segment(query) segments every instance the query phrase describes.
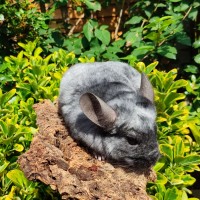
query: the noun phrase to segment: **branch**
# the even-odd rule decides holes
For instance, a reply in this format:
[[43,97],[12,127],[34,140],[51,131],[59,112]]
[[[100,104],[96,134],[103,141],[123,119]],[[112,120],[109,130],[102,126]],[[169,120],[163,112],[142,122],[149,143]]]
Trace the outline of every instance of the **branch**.
[[78,20],[77,20],[75,24],[70,30],[68,34],[68,36],[71,36],[73,33],[75,29],[81,21],[83,19],[84,15],[83,13]]
[[186,13],[183,18],[182,21],[185,20],[185,19],[189,14],[193,6],[191,5]]
[[118,21],[117,25],[115,30],[114,39],[117,39],[117,37],[120,25],[123,12],[125,1],[126,0],[123,0],[122,3],[122,8],[120,10]]

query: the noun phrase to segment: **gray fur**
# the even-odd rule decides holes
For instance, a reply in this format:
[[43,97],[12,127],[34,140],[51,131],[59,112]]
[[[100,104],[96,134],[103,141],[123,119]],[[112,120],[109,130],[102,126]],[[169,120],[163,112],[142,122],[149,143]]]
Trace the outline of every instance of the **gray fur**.
[[[90,149],[91,153],[97,156],[101,156],[111,162],[122,165],[132,167],[138,167],[147,168],[155,164],[159,156],[158,146],[156,138],[156,126],[155,122],[156,116],[156,112],[154,104],[152,101],[153,95],[153,90],[151,85],[147,78],[143,77],[147,82],[141,85],[141,74],[136,70],[125,63],[108,61],[110,62],[101,62],[82,64],[77,64],[71,67],[64,75],[61,82],[60,88],[59,105],[66,124],[69,127],[71,135],[76,141],[80,142]],[[89,97],[90,101],[92,94],[101,108],[101,103],[98,102],[102,100],[102,104],[106,103],[112,113],[111,117],[105,120],[106,124],[111,119],[113,119],[110,126],[104,126],[98,123],[101,120],[97,117],[99,116],[104,118],[104,111],[96,112],[96,106],[92,102],[87,103]],[[113,113],[116,113],[116,120],[114,117]],[[91,109],[88,114],[87,108]],[[84,107],[86,101],[87,106]]]

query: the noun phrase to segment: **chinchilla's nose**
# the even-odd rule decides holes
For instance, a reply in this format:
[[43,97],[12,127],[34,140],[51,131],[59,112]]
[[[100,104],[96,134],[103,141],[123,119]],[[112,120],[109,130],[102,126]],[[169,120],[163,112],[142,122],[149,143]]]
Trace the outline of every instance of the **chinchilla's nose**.
[[153,150],[148,154],[149,158],[150,159],[155,161],[156,162],[160,157],[160,153],[158,149],[159,148],[156,148]]

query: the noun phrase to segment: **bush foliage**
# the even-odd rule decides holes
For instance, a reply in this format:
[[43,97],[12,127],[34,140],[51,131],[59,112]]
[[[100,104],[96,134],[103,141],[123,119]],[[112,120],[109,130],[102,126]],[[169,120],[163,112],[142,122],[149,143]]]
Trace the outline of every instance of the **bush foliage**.
[[[32,107],[34,103],[47,98],[53,101],[57,98],[59,90],[59,83],[63,73],[75,60],[75,53],[67,53],[62,50],[57,51],[43,58],[39,55],[43,52],[41,47],[36,47],[36,42],[30,42],[27,44],[18,44],[25,49],[16,56],[6,57],[2,67],[1,78],[8,76],[10,78],[1,83],[0,105],[1,109],[0,131],[1,133],[0,141],[1,145],[0,149],[1,161],[1,192],[2,199],[9,199],[13,196],[23,199],[30,199],[39,198],[44,195],[43,199],[52,197],[50,196],[51,192],[45,192],[49,189],[38,183],[28,181],[23,174],[18,168],[16,161],[19,155],[28,149],[32,138],[37,129],[35,123],[36,117]],[[175,80],[178,70],[174,69],[168,72],[159,71],[155,68],[158,62],[154,62],[146,67],[144,63],[141,62],[133,64],[135,68],[148,74],[152,83],[155,87],[156,101],[158,116],[157,120],[158,128],[158,137],[162,157],[154,167],[158,175],[158,179],[156,183],[149,183],[148,191],[154,199],[181,199],[188,199],[187,197],[191,192],[187,187],[192,185],[196,179],[189,174],[195,170],[199,171],[200,157],[196,151],[199,147],[199,141],[197,129],[198,118],[195,116],[190,116],[189,108],[185,101],[185,95],[177,92],[177,89],[188,86],[188,81],[181,79]],[[78,59],[83,62],[88,62],[89,60],[85,58]],[[197,140],[193,140],[190,134],[190,128],[193,135]]]
[[[63,73],[73,64],[79,62],[89,62],[109,60],[121,60],[127,62],[141,72],[145,72],[149,77],[155,89],[156,104],[157,110],[158,139],[162,156],[154,168],[158,177],[156,183],[148,183],[147,190],[152,199],[159,200],[196,200],[192,196],[190,188],[195,182],[192,172],[199,171],[200,159],[200,100],[199,53],[200,41],[198,37],[199,25],[197,21],[198,11],[200,4],[197,0],[191,2],[187,1],[175,0],[150,1],[146,0],[137,2],[129,7],[128,17],[122,14],[120,27],[122,31],[121,35],[116,33],[113,38],[108,27],[91,18],[94,13],[103,9],[98,1],[90,0],[71,1],[78,12],[84,12],[87,19],[82,31],[67,37],[55,30],[49,28],[48,23],[55,8],[65,5],[67,0],[52,1],[52,8],[47,12],[39,12],[37,4],[26,1],[20,1],[0,0],[0,81],[0,175],[1,179],[0,186],[0,199],[60,199],[59,195],[55,193],[48,187],[41,183],[28,181],[20,169],[16,161],[19,156],[28,149],[33,136],[37,132],[35,112],[32,107],[34,103],[46,99],[55,100],[59,92],[59,83]],[[192,53],[191,59],[186,63],[182,62],[181,51],[182,46]],[[125,1],[117,1],[119,7],[123,10]],[[109,5],[110,1],[103,1],[103,6]],[[40,5],[44,5],[45,1],[39,1]],[[174,68],[169,65],[178,66]]]

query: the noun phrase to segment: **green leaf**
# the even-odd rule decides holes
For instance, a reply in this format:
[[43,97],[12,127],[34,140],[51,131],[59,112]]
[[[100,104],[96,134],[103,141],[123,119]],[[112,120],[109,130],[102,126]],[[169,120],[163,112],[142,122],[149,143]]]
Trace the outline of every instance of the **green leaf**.
[[138,16],[134,16],[124,24],[137,24],[141,22],[143,18],[144,17]]
[[10,92],[5,93],[1,96],[0,97],[0,107],[2,107],[15,95],[16,91],[16,89],[13,89],[9,91]]
[[158,200],[162,198],[158,198],[155,196],[150,195],[150,198],[153,200]]
[[6,123],[4,121],[0,120],[0,129],[4,136],[7,136],[9,131],[8,127]]
[[193,74],[197,74],[198,72],[198,67],[194,65],[187,65],[187,67],[183,70],[186,72],[192,73]]
[[154,46],[149,45],[146,45],[139,47],[133,50],[133,52],[131,54],[137,57],[143,57],[145,54],[150,52],[154,50]]
[[31,181],[28,181],[23,172],[17,169],[13,169],[15,170],[12,170],[7,173],[7,177],[16,185],[21,188],[25,189],[29,186],[30,182]]
[[176,59],[176,56],[177,52],[176,48],[168,45],[165,45],[158,47],[158,51],[157,49],[158,54],[159,54],[165,57],[172,59]]
[[96,29],[95,31],[95,35],[103,44],[108,45],[110,42],[110,32],[106,30],[103,29],[103,30]]
[[160,150],[162,154],[168,157],[171,162],[173,161],[173,147],[171,145],[167,144],[161,144],[160,146]]
[[175,136],[173,140],[175,145],[174,146],[174,158],[181,156],[180,157],[184,155],[184,147],[185,149],[184,143],[181,137],[177,136]]
[[41,47],[39,47],[35,49],[34,54],[35,57],[39,56],[41,52],[42,54],[43,50]]
[[138,62],[135,67],[136,67],[137,70],[141,72],[145,71],[145,69],[146,67],[144,62]]
[[2,62],[0,69],[0,73],[4,72],[6,69],[9,69],[10,64],[6,62],[4,62],[3,64]]
[[3,14],[0,14],[0,21],[4,21],[4,19],[5,19]]
[[31,94],[31,85],[28,83],[20,83],[16,85],[16,87],[23,91],[25,96]]
[[150,72],[151,72],[155,69],[158,64],[158,61],[156,61],[152,63],[147,66],[145,70],[146,74],[150,74]]
[[5,160],[4,159],[3,164],[0,165],[0,173],[2,173],[7,167],[10,163],[11,162]]
[[158,199],[163,199],[164,193],[165,195],[166,191],[165,185],[161,184],[157,183],[159,184],[156,184],[157,188],[157,194],[160,194],[160,196],[163,197]]
[[144,11],[147,17],[150,18],[152,14],[152,12],[148,11],[150,10],[144,9]]
[[172,83],[168,91],[173,91],[183,87],[186,87],[188,83],[188,81],[181,79],[178,80]]
[[193,185],[196,180],[196,179],[189,174],[185,175],[183,175],[182,178],[183,182],[184,180],[184,185],[189,186]]
[[83,27],[83,32],[88,41],[90,42],[93,36],[93,27],[90,22],[89,20]]
[[164,200],[176,200],[177,199],[178,200],[179,194],[178,193],[178,189],[175,187],[171,188],[173,189],[168,188],[165,194]]
[[112,44],[112,46],[118,48],[119,49],[124,46],[125,42],[125,40],[119,39],[120,40],[115,40]]
[[196,40],[193,44],[194,49],[195,48],[199,48],[200,46],[200,39],[198,40]]
[[199,54],[195,56],[194,59],[197,64],[200,64],[200,54]]
[[153,168],[156,172],[157,172],[164,167],[165,163],[165,161],[161,161],[159,160]]
[[12,186],[8,194],[7,195],[2,197],[1,200],[12,200],[16,198],[16,194],[17,188],[16,186]]
[[177,157],[175,161],[176,163],[182,165],[182,166],[191,165],[199,165],[200,163],[200,155],[188,155],[184,157]]
[[176,38],[178,43],[179,42],[181,44],[189,46],[191,46],[191,38],[184,33],[182,32],[176,35],[178,36]]
[[173,179],[169,182],[173,185],[179,185],[184,183],[184,181],[180,179],[174,179],[176,178]]
[[181,100],[185,98],[185,95],[181,93],[171,92],[169,93],[168,93],[164,100],[165,105],[168,107],[171,105],[173,105],[176,101]]
[[19,42],[18,45],[22,47],[22,48],[26,50],[26,44]]
[[189,122],[188,125],[197,143],[200,144],[200,132],[197,125],[196,126],[195,122]]
[[84,2],[88,7],[90,9],[94,11],[95,12],[96,11],[100,11],[101,9],[101,4],[100,3],[96,1],[92,2],[91,0],[84,0]]
[[26,44],[19,42],[18,45],[22,47],[22,49],[23,47],[27,56],[31,56],[32,54],[32,53],[36,47],[37,43],[37,40],[35,40],[32,42],[30,41]]
[[[197,20],[197,17],[199,12],[199,8],[193,8],[190,12],[188,16],[188,18],[189,18],[193,21]],[[196,1],[196,3],[197,3],[197,2]],[[194,4],[195,4],[195,3],[194,2]]]
[[161,173],[157,172],[156,175],[157,173],[157,179],[156,184],[161,184],[165,185],[168,181],[168,179]]
[[163,21],[173,18],[172,16],[165,16],[157,19],[159,20],[157,21]]
[[191,173],[195,171],[200,171],[200,167],[197,165],[186,165],[182,167],[184,168],[183,169],[187,172],[190,172]]
[[155,42],[158,42],[160,38],[160,33],[154,32],[153,31],[151,32],[144,37],[148,39],[149,39]]
[[181,200],[189,200],[189,199],[187,195],[186,191],[182,190],[182,195]]
[[19,144],[15,144],[13,148],[14,150],[18,152],[22,152],[24,149],[23,145]]

